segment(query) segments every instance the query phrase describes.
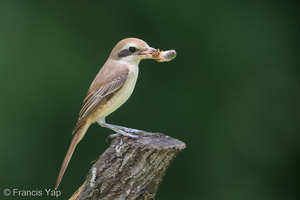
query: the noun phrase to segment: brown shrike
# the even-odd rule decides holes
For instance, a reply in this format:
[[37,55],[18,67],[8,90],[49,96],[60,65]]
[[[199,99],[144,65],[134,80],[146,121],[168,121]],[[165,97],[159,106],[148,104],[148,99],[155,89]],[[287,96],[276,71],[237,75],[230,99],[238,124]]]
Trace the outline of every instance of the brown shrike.
[[143,59],[156,59],[159,51],[153,48],[149,47],[147,43],[137,38],[128,38],[120,41],[113,49],[108,59],[96,76],[91,84],[86,96],[79,114],[78,120],[73,130],[72,134],[74,135],[69,148],[63,162],[56,182],[55,189],[57,189],[76,146],[83,137],[91,124],[95,122],[102,126],[111,129],[117,133],[110,136],[114,136],[123,135],[131,137],[138,137],[132,133],[138,132],[139,130],[124,127],[105,123],[105,117],[112,113],[117,109],[129,98],[133,91],[138,77],[138,64]]

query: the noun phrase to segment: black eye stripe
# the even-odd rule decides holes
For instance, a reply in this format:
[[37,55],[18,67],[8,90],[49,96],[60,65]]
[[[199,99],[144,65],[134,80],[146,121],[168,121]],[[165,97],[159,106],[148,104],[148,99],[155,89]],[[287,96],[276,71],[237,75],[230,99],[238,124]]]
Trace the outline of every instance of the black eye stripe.
[[118,55],[118,57],[124,57],[128,56],[132,54],[128,49],[123,49],[125,50],[120,51]]
[[118,57],[126,57],[132,54],[137,51],[137,48],[133,47],[129,47],[128,49],[124,49],[122,50],[118,53]]

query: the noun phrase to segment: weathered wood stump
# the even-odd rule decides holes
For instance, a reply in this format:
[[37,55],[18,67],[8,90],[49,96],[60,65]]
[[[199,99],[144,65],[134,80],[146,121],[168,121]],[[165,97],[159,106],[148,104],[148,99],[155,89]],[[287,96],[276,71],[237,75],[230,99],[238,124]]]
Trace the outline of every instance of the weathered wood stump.
[[110,146],[100,157],[92,167],[89,172],[85,182],[79,189],[70,199],[75,200],[128,200],[153,199],[159,187],[168,168],[177,155],[185,148],[185,144],[182,142],[160,133],[156,133],[140,132],[138,138],[132,138],[120,136],[116,138],[112,141]]

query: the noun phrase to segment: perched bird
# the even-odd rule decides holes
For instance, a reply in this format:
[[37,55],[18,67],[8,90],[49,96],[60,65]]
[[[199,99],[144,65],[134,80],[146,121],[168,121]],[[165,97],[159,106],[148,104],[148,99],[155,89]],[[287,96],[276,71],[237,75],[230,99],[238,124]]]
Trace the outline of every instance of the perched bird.
[[138,137],[134,134],[137,130],[110,124],[105,122],[105,117],[112,113],[117,109],[129,98],[133,91],[138,77],[138,64],[143,59],[156,59],[152,55],[152,53],[157,53],[156,49],[149,47],[147,43],[142,40],[135,38],[127,38],[118,42],[111,52],[106,62],[96,76],[91,84],[86,96],[79,114],[78,120],[73,130],[73,137],[70,146],[64,159],[54,188],[57,189],[76,146],[83,137],[91,124],[95,122],[104,127],[114,130],[117,133],[112,135],[113,136],[123,135],[131,137]]

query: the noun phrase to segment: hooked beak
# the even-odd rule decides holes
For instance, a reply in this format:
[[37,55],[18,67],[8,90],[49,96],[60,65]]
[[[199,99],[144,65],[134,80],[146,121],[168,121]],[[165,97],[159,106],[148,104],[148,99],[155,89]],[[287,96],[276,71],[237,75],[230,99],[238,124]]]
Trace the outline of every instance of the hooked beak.
[[153,58],[152,53],[157,52],[158,50],[154,48],[150,47],[147,47],[147,49],[143,51],[138,54],[142,59],[154,59],[154,56]]

